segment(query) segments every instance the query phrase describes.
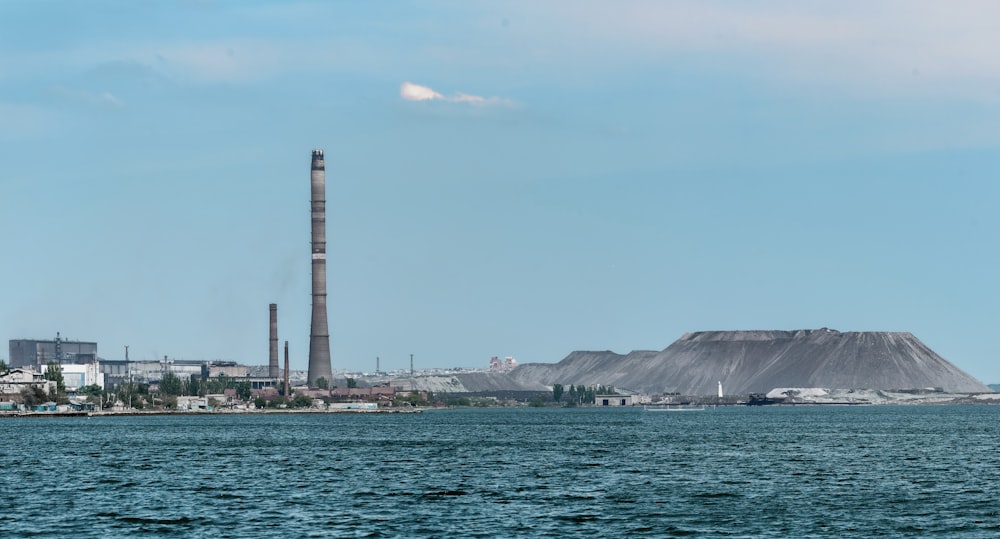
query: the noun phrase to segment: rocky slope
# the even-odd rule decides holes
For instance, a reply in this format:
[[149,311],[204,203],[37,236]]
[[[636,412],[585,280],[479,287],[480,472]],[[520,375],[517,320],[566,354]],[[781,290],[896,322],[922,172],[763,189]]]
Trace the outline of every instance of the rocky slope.
[[[635,351],[625,355],[609,352],[573,352],[557,364],[523,364],[508,374],[511,388],[555,384],[609,385],[640,393],[676,393],[694,395],[709,395],[717,392],[717,382],[722,381],[726,394],[765,392],[777,387],[807,387],[889,389],[934,387],[953,392],[990,392],[989,388],[936,354],[910,333],[884,332],[840,332],[824,328],[817,330],[780,331],[712,331],[686,334],[662,351]],[[473,380],[462,380],[466,387],[476,386]],[[499,380],[493,379],[490,385],[495,387]]]

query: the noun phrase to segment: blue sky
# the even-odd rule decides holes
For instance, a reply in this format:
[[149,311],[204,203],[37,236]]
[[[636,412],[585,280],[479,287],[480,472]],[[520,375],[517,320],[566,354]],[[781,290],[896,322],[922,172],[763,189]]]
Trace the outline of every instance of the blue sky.
[[334,369],[408,368],[411,352],[417,367],[486,367],[490,356],[512,355],[522,362],[556,362],[575,349],[663,349],[685,332],[703,330],[832,328],[844,331],[910,331],[945,358],[987,383],[1000,382],[996,232],[1000,199],[1000,6],[992,2],[426,2],[190,2],[1,2],[0,11],[0,237],[5,248],[0,267],[0,337],[94,339],[107,359],[122,359],[125,344],[134,359],[225,359],[266,364],[268,303],[279,303],[279,339],[290,341],[292,368],[306,368],[309,324],[309,159],[312,148],[324,148],[327,162],[329,311]]

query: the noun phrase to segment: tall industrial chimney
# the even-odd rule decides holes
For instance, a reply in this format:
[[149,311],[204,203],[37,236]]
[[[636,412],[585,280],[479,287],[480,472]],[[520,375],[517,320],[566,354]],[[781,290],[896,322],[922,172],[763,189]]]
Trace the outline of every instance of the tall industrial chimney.
[[312,311],[308,373],[308,385],[316,388],[318,379],[323,378],[332,387],[332,367],[331,363],[327,312],[326,263],[325,166],[323,150],[313,150],[311,165],[312,282]]
[[286,340],[284,344],[284,395],[286,398],[290,398],[290,385],[289,381],[290,377],[289,370],[289,362],[288,341]]
[[269,346],[269,366],[268,377],[274,379],[279,377],[278,348],[277,321],[277,304],[271,303],[269,307],[270,320],[269,321],[269,335],[270,339]]

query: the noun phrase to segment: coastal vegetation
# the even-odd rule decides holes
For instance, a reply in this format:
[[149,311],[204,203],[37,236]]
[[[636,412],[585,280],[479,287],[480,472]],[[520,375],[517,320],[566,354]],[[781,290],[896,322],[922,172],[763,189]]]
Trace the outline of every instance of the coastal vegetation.
[[407,394],[399,395],[391,402],[394,407],[405,406],[427,406],[429,403],[428,398],[420,392],[414,391]]
[[616,394],[614,387],[601,385],[596,386],[570,385],[568,391],[560,384],[554,384],[552,392],[552,400],[557,403],[561,401],[564,392],[567,399],[565,405],[568,406],[574,406],[593,403],[597,395],[609,395]]
[[[217,379],[203,380],[196,375],[184,379],[170,372],[164,374],[159,384],[151,384],[126,381],[109,390],[94,384],[77,388],[74,393],[77,397],[99,408],[110,408],[117,403],[125,407],[138,410],[151,409],[173,410],[178,407],[178,398],[183,396],[204,398],[210,395],[221,395],[229,391],[234,398],[243,402],[250,402],[253,396],[250,381],[221,376]],[[46,380],[54,383],[49,392],[35,386],[25,388],[20,393],[20,401],[28,407],[46,403],[69,404],[70,399],[61,370],[56,362],[49,362],[43,375]],[[305,395],[298,395],[290,400],[279,394],[273,405],[265,401],[265,406],[276,407],[282,405],[296,407],[312,406],[313,400]]]
[[462,393],[436,392],[427,392],[426,398],[421,398],[419,392],[403,399],[396,398],[394,406],[405,405],[408,401],[417,406],[430,405],[448,407],[498,407],[517,406],[542,407],[555,406],[572,407],[592,405],[597,395],[612,395],[617,393],[614,387],[609,385],[598,385],[594,386],[553,384],[551,391],[495,392]]
[[50,400],[48,394],[42,389],[36,386],[32,386],[23,389],[20,394],[23,404],[28,407],[32,407],[44,404]]
[[69,402],[66,393],[66,388],[61,367],[57,362],[49,362],[44,373],[44,378],[55,383],[55,387],[50,389],[48,397],[50,401],[56,402],[58,404],[65,404]]

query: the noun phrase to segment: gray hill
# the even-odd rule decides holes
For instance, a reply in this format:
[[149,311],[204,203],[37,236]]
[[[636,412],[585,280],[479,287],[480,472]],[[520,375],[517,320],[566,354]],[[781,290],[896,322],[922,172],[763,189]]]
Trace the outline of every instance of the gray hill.
[[508,374],[498,373],[469,373],[452,376],[469,391],[478,392],[519,391],[535,391],[546,392],[550,390],[550,386],[540,381],[526,380],[522,382],[512,380]]
[[[577,351],[555,364],[532,363],[520,365],[508,375],[512,388],[555,384],[612,385],[617,388],[640,393],[677,393],[691,395],[711,395],[717,392],[717,382],[722,381],[725,392],[730,394],[763,393],[777,387],[806,387],[888,389],[936,387],[951,392],[990,392],[988,387],[938,355],[909,332],[840,332],[824,328],[817,330],[780,331],[718,331],[687,333],[662,351],[636,351],[623,355],[612,352]],[[467,386],[475,385],[473,380],[463,380]],[[493,379],[490,385],[495,387],[499,380]]]

